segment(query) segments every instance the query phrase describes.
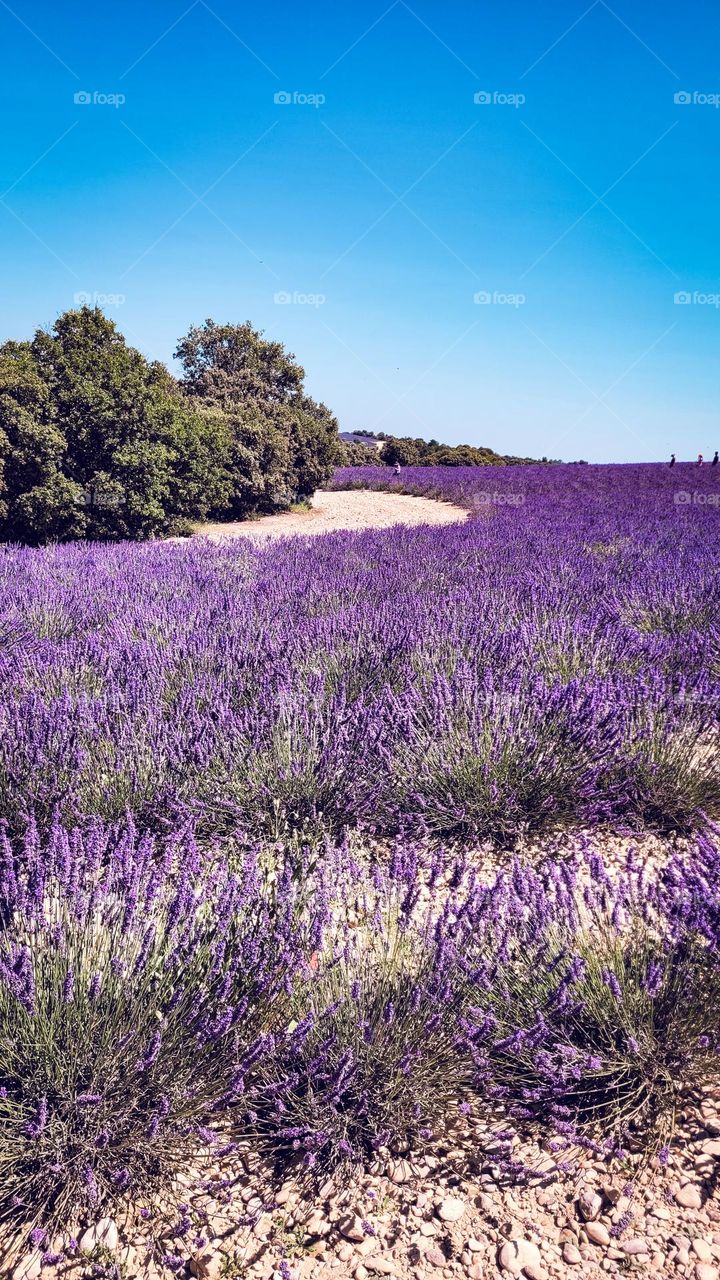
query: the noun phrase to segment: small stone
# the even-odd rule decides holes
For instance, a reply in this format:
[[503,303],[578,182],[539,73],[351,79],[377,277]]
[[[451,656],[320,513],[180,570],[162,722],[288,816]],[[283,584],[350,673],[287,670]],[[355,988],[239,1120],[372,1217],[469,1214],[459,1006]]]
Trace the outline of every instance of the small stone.
[[437,1233],[437,1229],[433,1223],[423,1221],[420,1225],[419,1229],[421,1234],[426,1237],[434,1237]]
[[365,1265],[370,1272],[374,1272],[381,1275],[396,1275],[398,1270],[397,1265],[392,1258],[377,1257],[373,1256],[365,1259]]
[[305,1229],[310,1236],[323,1236],[328,1234],[330,1230],[330,1225],[320,1211],[316,1210],[310,1216],[305,1225]]
[[711,1140],[703,1142],[702,1150],[704,1155],[709,1156],[715,1159],[720,1158],[720,1140]]
[[36,1280],[40,1275],[42,1268],[42,1255],[40,1251],[35,1250],[30,1254],[23,1258],[12,1274],[12,1280]]
[[702,1262],[697,1262],[695,1269],[695,1274],[698,1280],[718,1280],[718,1270],[715,1266]]
[[363,1228],[361,1219],[356,1215],[339,1223],[339,1229],[342,1235],[347,1239],[358,1242],[364,1240],[366,1234]]
[[582,1262],[582,1256],[578,1248],[570,1242],[566,1242],[563,1247],[563,1258],[566,1263],[570,1265],[580,1265]]
[[602,1210],[603,1200],[601,1195],[597,1192],[588,1189],[582,1192],[578,1199],[578,1204],[581,1216],[586,1222],[593,1221],[598,1218]]
[[444,1222],[458,1222],[464,1215],[466,1206],[464,1201],[459,1199],[450,1197],[444,1200],[439,1207],[438,1211],[438,1215]]
[[469,1237],[466,1242],[466,1247],[471,1253],[480,1252],[482,1249],[482,1243],[473,1237]]
[[692,1241],[692,1248],[700,1262],[711,1262],[712,1258],[712,1248],[707,1242],[702,1239],[696,1239]]
[[117,1227],[112,1218],[102,1218],[95,1224],[87,1229],[81,1237],[79,1243],[79,1249],[81,1253],[92,1254],[97,1247],[102,1247],[113,1253],[117,1250],[119,1237]]
[[678,1204],[685,1208],[692,1209],[700,1209],[702,1205],[702,1200],[699,1188],[694,1183],[687,1183],[675,1193],[675,1199]]
[[514,1275],[519,1275],[524,1268],[540,1268],[541,1264],[540,1252],[535,1244],[524,1239],[518,1239],[505,1243],[500,1250],[499,1257],[499,1263],[502,1268]]
[[394,1162],[390,1176],[392,1182],[398,1185],[402,1184],[410,1180],[413,1175],[413,1167],[405,1158]]
[[620,1246],[624,1253],[628,1255],[634,1255],[648,1253],[648,1246],[645,1240],[637,1238],[623,1242]]
[[195,1254],[190,1261],[190,1273],[199,1280],[218,1280],[227,1264],[227,1258],[219,1251],[208,1249]]
[[433,1246],[424,1254],[425,1261],[439,1268],[445,1268],[447,1265],[447,1260],[441,1250],[435,1246]]
[[468,1269],[468,1273],[469,1280],[486,1280],[486,1270],[481,1264],[475,1263]]
[[585,1229],[588,1239],[594,1244],[607,1247],[610,1242],[610,1236],[607,1227],[603,1224],[599,1222],[587,1222]]

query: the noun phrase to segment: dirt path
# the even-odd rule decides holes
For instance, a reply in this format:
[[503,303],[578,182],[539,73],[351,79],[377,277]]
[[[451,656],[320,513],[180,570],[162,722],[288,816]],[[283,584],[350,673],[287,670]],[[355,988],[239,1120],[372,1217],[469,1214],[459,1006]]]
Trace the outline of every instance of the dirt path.
[[217,540],[230,537],[247,537],[253,540],[262,540],[296,534],[317,534],[342,530],[360,530],[370,528],[385,528],[400,524],[412,525],[421,524],[439,525],[462,522],[467,518],[467,511],[452,504],[424,498],[393,493],[365,490],[331,491],[318,490],[313,498],[311,510],[267,516],[253,521],[207,524],[198,526],[195,534]]

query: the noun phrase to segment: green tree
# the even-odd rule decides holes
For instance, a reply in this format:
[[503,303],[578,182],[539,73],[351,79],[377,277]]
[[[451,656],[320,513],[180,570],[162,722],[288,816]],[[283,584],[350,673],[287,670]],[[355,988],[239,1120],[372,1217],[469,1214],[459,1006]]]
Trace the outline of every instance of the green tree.
[[30,343],[9,342],[0,347],[0,456],[3,484],[0,536],[38,543],[72,537],[107,538],[144,538],[177,528],[179,520],[200,519],[226,498],[229,487],[223,463],[224,433],[192,409],[167,370],[131,347],[101,310],[85,307],[61,315],[49,333],[39,329]]
[[258,511],[277,511],[309,496],[328,479],[341,456],[337,422],[327,407],[308,396],[304,389],[304,370],[280,342],[268,340],[249,323],[220,325],[209,319],[202,326],[192,327],[174,352],[183,369],[181,384],[189,403],[200,407],[204,418],[224,427],[229,442],[225,472],[227,500],[215,508],[219,516],[241,518]]

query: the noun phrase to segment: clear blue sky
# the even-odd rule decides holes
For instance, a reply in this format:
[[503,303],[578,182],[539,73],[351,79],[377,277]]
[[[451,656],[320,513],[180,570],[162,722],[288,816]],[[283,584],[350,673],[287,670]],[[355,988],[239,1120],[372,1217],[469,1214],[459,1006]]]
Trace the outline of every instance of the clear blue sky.
[[[708,453],[720,445],[718,358],[720,310],[707,300],[676,305],[674,294],[720,295],[720,109],[703,100],[676,104],[674,94],[720,95],[720,25],[710,0],[683,4],[521,0],[504,5],[418,0],[345,5],[314,0],[245,6],[226,0],[126,0],[122,5],[0,1],[2,77],[0,338],[26,336],[72,304],[77,293],[123,296],[105,309],[148,355],[170,361],[176,340],[194,321],[247,319],[288,344],[306,368],[310,392],[334,409],[345,431],[365,427],[493,446],[501,452],[621,461]],[[77,93],[126,96],[123,105],[74,102]],[[324,103],[273,101],[277,94],[324,95]],[[517,107],[496,97],[513,93],[527,99]]]

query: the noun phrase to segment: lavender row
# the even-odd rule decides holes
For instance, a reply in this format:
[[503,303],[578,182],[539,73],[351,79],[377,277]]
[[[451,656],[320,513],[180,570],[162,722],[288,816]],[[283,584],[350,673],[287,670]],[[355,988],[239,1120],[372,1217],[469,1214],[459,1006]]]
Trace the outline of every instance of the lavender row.
[[[640,846],[612,876],[590,843],[538,870],[518,862],[488,881],[471,861],[400,840],[381,859],[352,840],[325,846],[318,860],[295,844],[202,851],[190,829],[160,840],[94,823],[82,831],[54,823],[45,839],[31,826],[17,846],[0,840],[0,1166],[0,1245],[48,1248],[59,1229],[73,1229],[129,1203],[156,1228],[167,1253],[173,1236],[203,1247],[203,1216],[186,1205],[213,1168],[230,1168],[240,1152],[259,1152],[280,1177],[320,1178],[365,1163],[383,1149],[421,1149],[463,1116],[486,1124],[469,1156],[519,1178],[534,1175],[513,1158],[514,1134],[532,1132],[550,1145],[561,1169],[579,1144],[609,1155],[664,1154],[685,1091],[718,1080],[720,1041],[720,854],[705,836],[686,858],[675,854],[651,876]],[[177,1173],[186,1178],[179,1197],[172,1194]]]

